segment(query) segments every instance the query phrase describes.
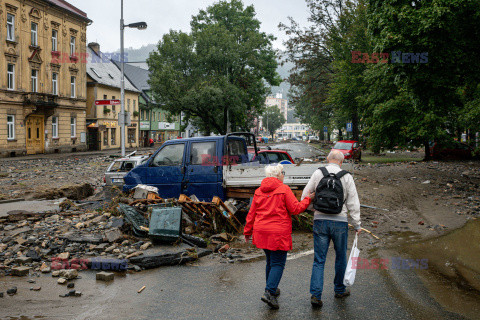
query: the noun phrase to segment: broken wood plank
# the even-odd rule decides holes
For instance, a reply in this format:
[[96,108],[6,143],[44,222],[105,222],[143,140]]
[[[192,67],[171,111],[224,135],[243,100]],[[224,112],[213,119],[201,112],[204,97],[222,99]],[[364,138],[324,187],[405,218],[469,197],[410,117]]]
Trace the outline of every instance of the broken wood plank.
[[[372,232],[364,228],[362,228],[360,229],[368,233],[373,237],[378,240],[380,240],[380,238],[372,233]],[[352,226],[350,227],[354,228],[353,225],[349,224],[347,225]]]
[[[212,200],[216,205],[222,207],[228,214],[229,215],[228,220],[238,233],[242,233],[238,227],[232,220],[233,220],[240,225],[242,224],[238,221],[238,220],[233,214],[230,210],[225,204],[219,197],[215,196]],[[223,216],[223,211],[222,214]]]

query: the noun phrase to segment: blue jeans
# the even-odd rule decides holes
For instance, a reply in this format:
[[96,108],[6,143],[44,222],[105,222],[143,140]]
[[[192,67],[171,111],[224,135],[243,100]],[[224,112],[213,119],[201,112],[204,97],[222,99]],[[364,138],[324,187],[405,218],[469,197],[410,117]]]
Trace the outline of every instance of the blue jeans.
[[334,289],[335,293],[344,293],[346,288],[343,284],[343,280],[347,264],[346,250],[347,251],[348,222],[342,222],[330,220],[314,220],[313,233],[314,231],[314,261],[312,271],[310,289],[310,293],[318,299],[321,300],[324,280],[324,268],[327,254],[330,242],[331,239],[333,242],[336,255],[335,262],[335,268]]
[[280,251],[282,250],[274,251],[264,249],[266,256],[266,286],[265,290],[270,292],[271,294],[275,294],[278,286],[282,277],[285,266],[287,255],[287,251]]

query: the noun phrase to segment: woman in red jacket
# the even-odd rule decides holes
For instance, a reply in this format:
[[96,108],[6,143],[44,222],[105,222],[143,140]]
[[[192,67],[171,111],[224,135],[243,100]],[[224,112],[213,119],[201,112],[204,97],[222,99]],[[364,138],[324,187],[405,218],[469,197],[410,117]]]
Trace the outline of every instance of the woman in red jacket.
[[276,165],[270,165],[265,167],[266,177],[262,182],[261,185],[255,192],[251,207],[246,219],[246,224],[244,230],[245,239],[247,243],[253,234],[253,242],[259,249],[264,249],[266,256],[266,283],[265,294],[260,299],[274,309],[279,309],[277,298],[281,291],[277,288],[282,276],[288,251],[292,249],[292,224],[291,215],[296,215],[306,210],[314,196],[313,192],[300,202],[296,198],[291,189],[283,183],[285,173],[281,164]]

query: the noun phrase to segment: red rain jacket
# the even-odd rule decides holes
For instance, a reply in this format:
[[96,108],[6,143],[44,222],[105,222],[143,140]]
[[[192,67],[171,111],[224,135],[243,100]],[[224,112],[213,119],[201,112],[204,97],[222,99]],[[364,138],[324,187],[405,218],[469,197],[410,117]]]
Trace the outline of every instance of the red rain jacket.
[[253,242],[259,249],[266,249],[274,251],[278,250],[287,251],[292,249],[292,224],[291,215],[296,215],[306,210],[312,200],[308,197],[299,202],[296,198],[291,189],[276,178],[272,177],[264,178],[260,187],[256,190],[251,207],[246,219],[246,224],[244,230],[245,235],[253,235]]

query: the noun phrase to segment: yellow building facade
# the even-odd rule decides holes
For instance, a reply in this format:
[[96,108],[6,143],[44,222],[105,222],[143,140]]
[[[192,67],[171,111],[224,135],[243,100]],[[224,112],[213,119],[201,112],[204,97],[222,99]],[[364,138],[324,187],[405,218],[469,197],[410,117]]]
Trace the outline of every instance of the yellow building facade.
[[[121,73],[117,66],[110,60],[102,56],[99,44],[93,43],[87,47],[88,58],[87,67],[87,124],[88,146],[90,150],[104,150],[121,148],[121,130],[118,121],[121,105],[96,105],[94,101],[103,100],[121,100],[121,94],[120,83],[121,77]],[[125,111],[130,114],[131,124],[125,127],[125,144],[126,148],[135,148],[139,147],[139,98],[140,92],[125,78]]]
[[85,121],[86,117],[86,29],[91,22],[85,13],[64,1],[56,0],[45,1],[41,0],[0,0],[0,156],[13,156],[27,154],[81,151],[87,148]]

